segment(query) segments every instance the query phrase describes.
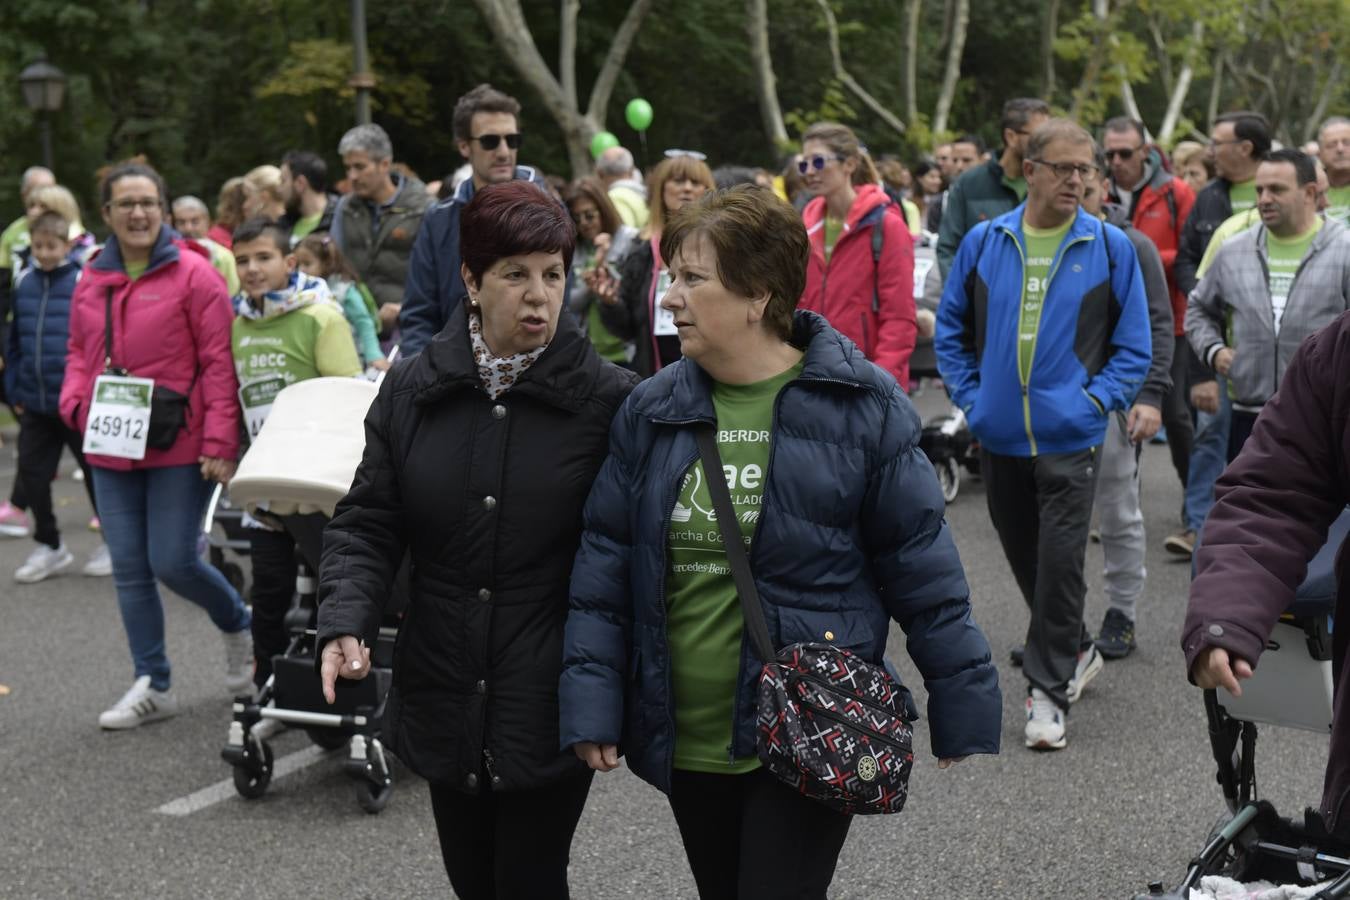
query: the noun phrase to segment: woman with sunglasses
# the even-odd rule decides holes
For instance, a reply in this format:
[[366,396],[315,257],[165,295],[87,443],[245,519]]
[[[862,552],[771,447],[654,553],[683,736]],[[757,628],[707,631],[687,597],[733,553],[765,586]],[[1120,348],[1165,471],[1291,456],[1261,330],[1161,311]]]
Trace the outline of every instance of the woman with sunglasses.
[[634,245],[639,230],[623,223],[603,185],[592,176],[573,181],[563,192],[563,199],[577,228],[577,240],[572,269],[580,276],[573,279],[567,305],[603,359],[625,366],[633,356],[633,343],[616,336],[605,326],[600,313],[601,304],[617,302],[615,291],[607,291],[608,301],[596,290],[617,281],[617,269]]
[[802,216],[812,243],[806,288],[798,307],[818,312],[862,350],[866,358],[890,372],[905,391],[909,386],[909,360],[917,340],[913,291],[914,240],[899,208],[884,194],[872,161],[862,150],[854,133],[842,124],[822,122],[805,131],[799,169],[815,197],[805,208]]
[[680,342],[672,314],[660,306],[660,300],[670,285],[670,277],[660,251],[662,228],[671,215],[716,188],[713,176],[702,155],[689,151],[681,151],[673,155],[668,151],[666,159],[656,166],[648,180],[650,211],[648,224],[639,235],[640,239],[621,267],[619,284],[597,285],[597,294],[606,302],[600,306],[601,319],[612,334],[636,345],[631,367],[646,378],[681,357]]

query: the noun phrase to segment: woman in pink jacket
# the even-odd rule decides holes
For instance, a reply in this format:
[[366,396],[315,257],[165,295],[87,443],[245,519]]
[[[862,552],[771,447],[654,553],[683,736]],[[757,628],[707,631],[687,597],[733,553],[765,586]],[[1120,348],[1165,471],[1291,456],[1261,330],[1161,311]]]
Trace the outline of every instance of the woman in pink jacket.
[[84,435],[121,613],[135,667],[133,687],[98,719],[104,729],[126,729],[176,713],[164,636],[164,616],[157,581],[204,609],[224,635],[227,689],[235,693],[249,689],[251,672],[250,616],[236,590],[196,552],[203,514],[213,481],[227,482],[234,472],[239,446],[239,413],[230,341],[232,310],[224,282],[198,247],[181,240],[164,223],[166,192],[162,178],[147,165],[123,164],[109,172],[102,186],[103,218],[114,234],[89,264],[72,297],[67,365],[60,401],[61,418]]
[[811,126],[803,135],[803,151],[797,164],[809,190],[815,195],[802,212],[812,248],[807,271],[807,285],[798,307],[822,314],[830,325],[852,340],[869,360],[891,373],[904,391],[909,389],[909,360],[915,346],[916,330],[913,280],[914,244],[901,212],[881,189],[875,168],[849,127],[824,121]]

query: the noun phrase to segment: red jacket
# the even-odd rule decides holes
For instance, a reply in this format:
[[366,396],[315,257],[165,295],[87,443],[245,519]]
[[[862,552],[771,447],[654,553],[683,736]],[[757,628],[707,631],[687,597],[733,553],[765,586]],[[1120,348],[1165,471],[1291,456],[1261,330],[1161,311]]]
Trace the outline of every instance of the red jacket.
[[232,307],[223,281],[197,243],[171,238],[169,228],[162,228],[145,273],[133,282],[127,276],[115,237],[89,263],[72,297],[66,371],[60,398],[61,418],[82,434],[95,381],[105,370],[106,293],[112,289],[113,363],[135,376],[155,379],[156,383],[189,396],[187,425],[171,448],[147,451],[144,461],[89,455],[89,464],[107,469],[124,470],[194,464],[203,456],[233,460],[238,457],[240,438],[238,387],[231,351]]
[[1174,273],[1174,265],[1184,227],[1195,200],[1194,192],[1186,182],[1167,173],[1162,167],[1156,151],[1151,151],[1151,164],[1155,166],[1154,173],[1147,183],[1135,193],[1131,214],[1131,224],[1154,243],[1162,259],[1173,306],[1174,333],[1178,336],[1185,334],[1184,323],[1188,296],[1178,287]]
[[[824,252],[825,199],[817,196],[802,210],[811,245],[806,288],[797,307],[822,314],[832,326],[857,344],[867,358],[891,373],[906,392],[909,387],[909,362],[917,336],[913,291],[914,243],[901,212],[878,186],[866,185],[856,188],[857,194],[827,264]],[[879,260],[874,262],[872,244],[873,229],[881,226],[883,238]]]

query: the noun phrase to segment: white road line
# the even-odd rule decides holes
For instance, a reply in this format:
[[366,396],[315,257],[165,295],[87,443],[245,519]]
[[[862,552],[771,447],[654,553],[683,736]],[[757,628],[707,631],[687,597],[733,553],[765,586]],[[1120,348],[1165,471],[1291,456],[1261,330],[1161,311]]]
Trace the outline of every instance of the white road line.
[[[174,816],[187,816],[237,795],[232,777],[158,807],[154,812]],[[327,752],[315,744],[275,760],[272,778],[273,782],[280,778],[314,764],[327,757]]]

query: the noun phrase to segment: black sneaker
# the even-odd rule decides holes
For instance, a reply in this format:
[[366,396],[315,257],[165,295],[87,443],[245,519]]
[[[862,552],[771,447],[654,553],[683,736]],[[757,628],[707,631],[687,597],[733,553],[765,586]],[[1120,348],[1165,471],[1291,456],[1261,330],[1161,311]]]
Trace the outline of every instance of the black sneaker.
[[1010,652],[1010,657],[1012,665],[1016,667],[1020,667],[1023,665],[1024,645],[1017,645],[1012,648]]
[[1118,610],[1108,608],[1101,629],[1094,643],[1101,655],[1108,659],[1120,659],[1129,655],[1136,646],[1134,631],[1134,622]]

